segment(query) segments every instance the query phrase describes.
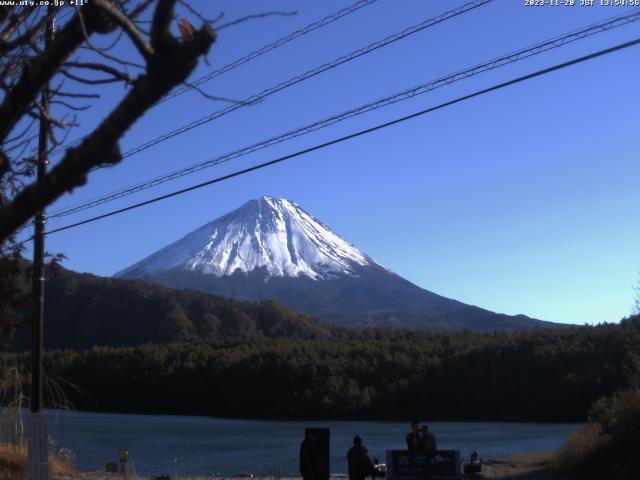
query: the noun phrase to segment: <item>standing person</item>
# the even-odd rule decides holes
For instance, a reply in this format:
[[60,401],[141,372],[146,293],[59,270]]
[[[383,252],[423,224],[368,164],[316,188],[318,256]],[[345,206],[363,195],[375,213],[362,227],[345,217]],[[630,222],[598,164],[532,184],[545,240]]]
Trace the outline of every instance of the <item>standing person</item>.
[[411,455],[415,455],[422,454],[426,452],[426,440],[421,431],[419,425],[419,421],[413,421],[411,424],[411,431],[406,436],[407,449]]
[[313,433],[307,432],[304,439],[301,444],[299,458],[299,470],[304,480],[316,480],[318,476],[319,464],[317,443]]
[[353,445],[349,450],[347,454],[349,480],[363,480],[368,476],[374,477],[375,472],[375,468],[368,454],[367,450],[362,443],[362,439],[357,434],[353,440]]

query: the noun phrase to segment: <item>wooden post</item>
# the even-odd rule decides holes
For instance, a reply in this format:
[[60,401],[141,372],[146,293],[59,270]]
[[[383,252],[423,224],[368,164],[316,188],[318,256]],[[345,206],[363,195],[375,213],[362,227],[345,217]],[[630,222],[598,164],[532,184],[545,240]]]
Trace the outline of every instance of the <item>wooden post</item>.
[[[44,307],[44,286],[45,282],[44,261],[45,211],[41,210],[36,213],[34,221],[34,235],[32,289],[33,308],[32,313],[32,372],[30,408],[30,414],[28,422],[28,457],[27,480],[48,480],[48,432],[46,415],[42,412],[43,400],[43,374],[42,370]],[[37,182],[41,182],[46,174],[48,159],[48,144],[50,95],[48,82],[43,88],[41,95],[41,109],[39,121],[39,135],[37,171]],[[50,18],[45,29],[44,42],[44,51],[48,49],[52,40],[54,31],[54,5],[49,5],[47,12]]]

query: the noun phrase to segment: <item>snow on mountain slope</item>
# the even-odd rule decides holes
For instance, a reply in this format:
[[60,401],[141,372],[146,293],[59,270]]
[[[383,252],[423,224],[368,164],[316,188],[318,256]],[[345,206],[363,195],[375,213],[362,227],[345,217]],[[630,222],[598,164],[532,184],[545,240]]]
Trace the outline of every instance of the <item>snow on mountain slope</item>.
[[341,275],[354,275],[353,267],[376,264],[358,249],[341,238],[295,203],[288,200],[265,196],[248,202],[239,208],[209,223],[126,269],[114,275],[118,277],[136,277],[177,268],[221,277],[231,275],[236,271],[249,272],[265,267],[268,276],[291,277],[305,276],[315,280],[332,278]]
[[173,288],[198,290],[229,298],[254,301],[275,300],[291,308],[320,320],[347,327],[379,325],[421,329],[457,329],[470,328],[482,331],[515,330],[554,325],[524,316],[511,316],[495,313],[442,296],[419,287],[378,264],[291,201],[269,197],[248,201],[239,208],[207,224],[115,275],[157,283]]

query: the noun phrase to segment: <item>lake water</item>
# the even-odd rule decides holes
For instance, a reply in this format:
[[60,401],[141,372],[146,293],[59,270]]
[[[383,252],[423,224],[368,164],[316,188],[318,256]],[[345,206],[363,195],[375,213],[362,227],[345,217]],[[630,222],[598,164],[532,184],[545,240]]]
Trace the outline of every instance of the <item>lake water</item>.
[[[138,474],[218,474],[228,475],[248,473],[266,474],[276,468],[283,474],[297,473],[299,446],[304,434],[304,427],[328,427],[331,432],[331,473],[346,473],[346,453],[356,433],[362,437],[372,457],[377,456],[383,463],[386,449],[405,449],[404,438],[410,427],[405,423],[364,421],[266,421],[225,419],[204,417],[131,415],[78,412],[49,412],[49,425],[50,435],[59,447],[69,448],[75,453],[77,466],[86,470],[104,470],[106,462],[117,462],[118,448],[127,448]],[[462,457],[467,457],[472,449],[477,448],[483,458],[494,458],[508,454],[527,451],[550,451],[559,448],[572,430],[579,428],[579,424],[480,423],[456,422],[434,422],[429,424],[437,438],[439,449],[460,449]]]

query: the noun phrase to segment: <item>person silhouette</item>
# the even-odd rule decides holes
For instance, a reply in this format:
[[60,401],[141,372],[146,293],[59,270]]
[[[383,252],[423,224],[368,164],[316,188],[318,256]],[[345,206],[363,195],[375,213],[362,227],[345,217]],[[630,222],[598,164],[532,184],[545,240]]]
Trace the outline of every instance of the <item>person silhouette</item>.
[[375,468],[368,454],[368,451],[363,444],[360,436],[356,435],[353,439],[353,445],[349,450],[347,454],[348,472],[349,480],[363,480],[368,476],[375,477]]
[[300,447],[299,460],[299,470],[304,480],[319,480],[319,472],[320,464],[318,456],[318,449],[317,440],[312,432],[306,432]]
[[411,423],[411,431],[406,436],[407,449],[411,455],[421,454],[426,452],[426,440],[420,428],[418,420]]

